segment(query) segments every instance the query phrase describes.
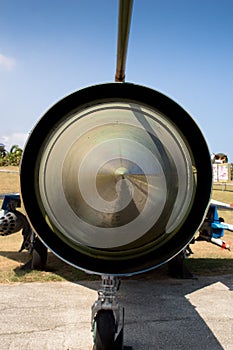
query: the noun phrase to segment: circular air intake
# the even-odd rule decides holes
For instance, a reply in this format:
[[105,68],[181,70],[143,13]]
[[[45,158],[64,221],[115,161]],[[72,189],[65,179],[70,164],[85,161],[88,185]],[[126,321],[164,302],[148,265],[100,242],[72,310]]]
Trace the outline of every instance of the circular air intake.
[[76,267],[93,273],[121,275],[134,274],[151,269],[169,260],[189,243],[202,221],[209,201],[212,177],[209,152],[202,134],[193,119],[176,103],[160,93],[145,87],[126,83],[110,83],[91,87],[75,92],[57,103],[43,116],[31,133],[25,148],[21,165],[21,196],[31,224],[42,240],[56,255]]

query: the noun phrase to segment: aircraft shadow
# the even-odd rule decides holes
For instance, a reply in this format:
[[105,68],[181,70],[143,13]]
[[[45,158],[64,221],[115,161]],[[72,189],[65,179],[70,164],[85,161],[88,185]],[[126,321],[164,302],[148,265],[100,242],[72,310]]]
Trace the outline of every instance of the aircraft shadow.
[[[190,272],[194,272],[192,268],[197,269],[196,266],[199,266],[199,270],[201,271],[205,270],[205,276],[212,276],[217,275],[219,279],[222,273],[222,269],[224,269],[224,274],[233,274],[233,262],[232,258],[221,259],[213,258],[197,258],[193,259],[185,259],[185,265]],[[86,273],[66,263],[49,251],[48,254],[47,263],[45,267],[45,271],[51,272],[71,282],[77,282],[83,279],[99,280],[99,277],[93,278],[86,278],[89,276],[95,276]],[[153,280],[165,280],[170,277],[168,264],[165,264],[160,267],[148,272],[134,276],[130,277],[123,277],[122,280]],[[21,252],[15,251],[0,251],[0,255],[7,258],[18,262],[22,264],[26,264],[30,260],[31,256],[26,250]],[[22,275],[22,265],[14,269],[16,274]],[[30,270],[25,270],[23,273],[25,274],[30,272]],[[209,266],[209,274],[206,270],[206,266]],[[232,291],[232,284],[227,287]],[[194,279],[199,277],[194,274]],[[179,278],[174,280],[180,280]]]
[[16,261],[20,263],[24,263],[30,258],[30,254],[29,253],[25,251],[21,252],[15,251],[0,251],[0,256]]
[[[51,252],[49,250],[48,254],[47,263],[43,270],[46,272],[50,272],[68,281],[72,282],[76,282],[80,280],[95,280],[100,278],[93,275],[88,274],[69,265],[58,258]],[[26,251],[19,252],[13,251],[0,251],[0,256],[5,257],[14,261],[20,263],[20,266],[15,267],[13,270],[17,276],[23,276],[33,271],[27,267],[25,269],[24,265],[28,263],[32,256]]]
[[[233,290],[233,276],[228,276],[203,277],[193,280],[180,280],[168,278],[157,280],[139,278],[138,280],[129,278],[123,280],[119,292],[119,298],[120,303],[125,309],[125,345],[133,347],[133,350],[180,350],[187,349],[191,350],[202,349],[218,350],[226,348],[226,339],[224,344],[218,340],[218,337],[224,334],[223,339],[229,338],[229,345],[232,341],[232,337],[233,325],[229,326],[232,318],[228,310],[229,319],[224,321],[225,311],[228,307],[229,297],[228,293]],[[77,283],[89,288],[93,288],[93,282],[84,281]],[[199,313],[203,306],[203,297],[206,302],[205,307],[208,312]],[[209,309],[217,311],[214,315],[209,316]],[[225,288],[228,284],[229,288]],[[220,315],[224,315],[222,319]]]
[[[226,294],[226,303],[222,292],[224,285],[225,293],[233,291],[233,276],[227,275],[200,277],[196,279],[176,279],[168,277],[168,269],[167,264],[150,272],[139,275],[134,277],[122,278],[121,285],[118,295],[119,302],[125,309],[125,345],[133,346],[133,350],[139,350],[143,349],[150,350],[172,350],[187,349],[192,350],[201,348],[205,349],[218,350],[225,348],[218,339],[218,329],[220,333],[229,332],[224,324],[225,330],[221,328],[224,323],[216,322],[214,330],[206,323],[204,318],[199,313],[198,307],[199,299],[206,298],[206,304],[210,308],[216,308],[216,313],[224,313],[223,309],[228,307]],[[68,265],[49,252],[46,271],[50,271],[66,280],[97,291],[100,287],[100,277],[86,274]],[[0,255],[22,263],[26,263],[31,256],[26,252],[1,251]],[[19,275],[25,274],[29,271],[25,271],[17,267],[14,272]],[[218,289],[216,296],[212,291],[211,286],[216,284]],[[221,312],[217,309],[217,305],[221,308]],[[232,334],[233,326],[230,334]]]

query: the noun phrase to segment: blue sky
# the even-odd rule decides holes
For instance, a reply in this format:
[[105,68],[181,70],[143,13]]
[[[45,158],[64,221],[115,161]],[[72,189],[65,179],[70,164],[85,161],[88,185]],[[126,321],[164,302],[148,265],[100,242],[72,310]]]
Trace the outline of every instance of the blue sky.
[[[14,144],[23,145],[28,134],[38,120],[49,107],[65,96],[81,88],[105,82],[113,82],[116,67],[118,0],[58,0],[54,1],[14,0],[0,0],[0,142],[5,144],[7,149]],[[224,152],[233,163],[233,48],[232,40],[233,32],[233,2],[229,0],[134,0],[126,68],[126,81],[148,86],[165,94],[176,101],[194,118],[206,137],[211,153]]]

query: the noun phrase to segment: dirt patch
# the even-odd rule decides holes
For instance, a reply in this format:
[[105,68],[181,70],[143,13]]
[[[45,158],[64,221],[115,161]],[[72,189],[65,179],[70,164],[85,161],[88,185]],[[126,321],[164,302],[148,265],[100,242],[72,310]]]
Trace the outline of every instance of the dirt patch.
[[10,193],[13,192],[20,192],[20,185],[19,168],[17,167],[10,166],[8,167],[0,167],[0,194]]

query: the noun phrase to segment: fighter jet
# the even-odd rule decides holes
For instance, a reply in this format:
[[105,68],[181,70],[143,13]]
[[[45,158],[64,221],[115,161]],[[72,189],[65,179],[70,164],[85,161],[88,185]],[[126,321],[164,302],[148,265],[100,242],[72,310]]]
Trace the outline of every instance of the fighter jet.
[[160,92],[144,86],[125,82],[125,66],[132,7],[132,1],[121,0],[119,6],[117,64],[115,82],[91,86],[75,92],[55,104],[38,122],[28,138],[21,161],[20,176],[21,196],[29,224],[45,246],[65,262],[77,268],[102,277],[102,285],[92,309],[93,350],[123,349],[124,310],[118,303],[116,293],[119,286],[119,277],[134,275],[151,270],[171,260],[189,244],[205,217],[209,203],[212,184],[212,170],[208,147],[200,130],[190,115],[178,104]]

